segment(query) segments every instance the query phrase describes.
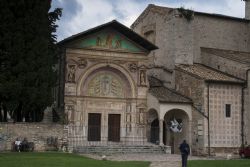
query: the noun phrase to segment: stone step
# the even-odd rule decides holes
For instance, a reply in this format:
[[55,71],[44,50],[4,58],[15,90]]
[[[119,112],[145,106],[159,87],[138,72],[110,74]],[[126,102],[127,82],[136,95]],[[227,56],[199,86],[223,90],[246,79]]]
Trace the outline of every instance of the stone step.
[[130,153],[155,153],[162,154],[166,153],[163,147],[157,146],[133,146],[129,145],[131,146],[80,146],[73,148],[73,151],[77,153],[82,153],[89,154],[87,153],[96,154],[112,154],[123,153],[121,154]]

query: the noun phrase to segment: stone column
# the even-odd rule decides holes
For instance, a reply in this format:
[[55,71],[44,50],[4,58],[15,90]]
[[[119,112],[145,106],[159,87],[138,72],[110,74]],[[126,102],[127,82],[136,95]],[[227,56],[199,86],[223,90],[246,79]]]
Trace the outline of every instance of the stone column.
[[163,124],[164,120],[162,119],[160,119],[159,122],[159,145],[164,145],[163,142]]

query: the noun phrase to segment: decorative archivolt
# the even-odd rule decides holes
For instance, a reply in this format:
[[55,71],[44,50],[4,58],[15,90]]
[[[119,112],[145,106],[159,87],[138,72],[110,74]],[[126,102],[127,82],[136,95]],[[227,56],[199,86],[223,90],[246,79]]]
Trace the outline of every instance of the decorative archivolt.
[[[90,82],[91,82],[93,78],[90,76],[96,75],[93,77],[98,76],[95,74],[100,73],[98,74],[104,73],[108,73],[114,77],[111,78],[115,78],[117,79],[113,79],[113,84],[117,80],[121,83],[123,90],[122,88],[123,93],[122,94],[123,96],[121,97],[136,97],[136,86],[134,80],[128,71],[123,67],[116,64],[111,63],[109,64],[101,62],[90,67],[80,76],[78,81],[77,82],[77,94],[80,95],[87,95],[88,93],[88,86]],[[118,96],[113,96],[116,97]]]

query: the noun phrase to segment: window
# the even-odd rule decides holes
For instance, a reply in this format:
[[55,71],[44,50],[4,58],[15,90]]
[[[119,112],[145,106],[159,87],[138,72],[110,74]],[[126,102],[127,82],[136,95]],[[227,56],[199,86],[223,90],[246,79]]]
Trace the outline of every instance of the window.
[[226,104],[226,117],[231,117],[231,104]]

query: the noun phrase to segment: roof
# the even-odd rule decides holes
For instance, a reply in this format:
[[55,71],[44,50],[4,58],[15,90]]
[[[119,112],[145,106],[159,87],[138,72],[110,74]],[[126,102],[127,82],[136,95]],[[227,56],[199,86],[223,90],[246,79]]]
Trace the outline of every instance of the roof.
[[243,64],[250,64],[250,52],[245,52],[229,50],[217,49],[212,48],[208,48],[202,47],[201,50],[201,52],[203,52],[218,56],[229,59],[235,61],[239,62]]
[[[179,9],[177,8],[171,8],[162,6],[158,6],[153,4],[149,4],[147,7],[135,21],[131,26],[133,28],[142,17],[144,17],[145,14],[146,16],[148,12],[151,11],[151,10],[160,14],[166,14],[170,11],[175,9]],[[227,19],[239,21],[246,22],[248,23],[250,20],[243,18],[241,18],[230,16],[220,14],[212,13],[207,13],[203,12],[193,11],[194,13],[194,15],[201,15],[211,17],[215,17],[225,19]]]
[[181,65],[176,65],[176,70],[179,70],[187,73],[204,80],[206,81],[213,82],[222,82],[239,83],[245,83],[245,81],[241,79],[231,75],[225,73],[212,68],[201,64],[185,65],[187,64],[179,64]]
[[189,98],[182,95],[176,91],[172,89],[165,87],[162,82],[158,79],[153,77],[149,77],[149,82],[150,86],[149,93],[158,99],[159,102],[170,103],[192,103],[192,100]]
[[122,24],[115,20],[112,21],[87,30],[77,34],[71,36],[65,39],[64,39],[57,44],[62,45],[64,45],[75,40],[83,37],[88,35],[99,31],[104,29],[108,27],[112,27],[113,28],[120,33],[127,37],[131,40],[138,44],[149,51],[154,50],[159,48],[141,36]]

